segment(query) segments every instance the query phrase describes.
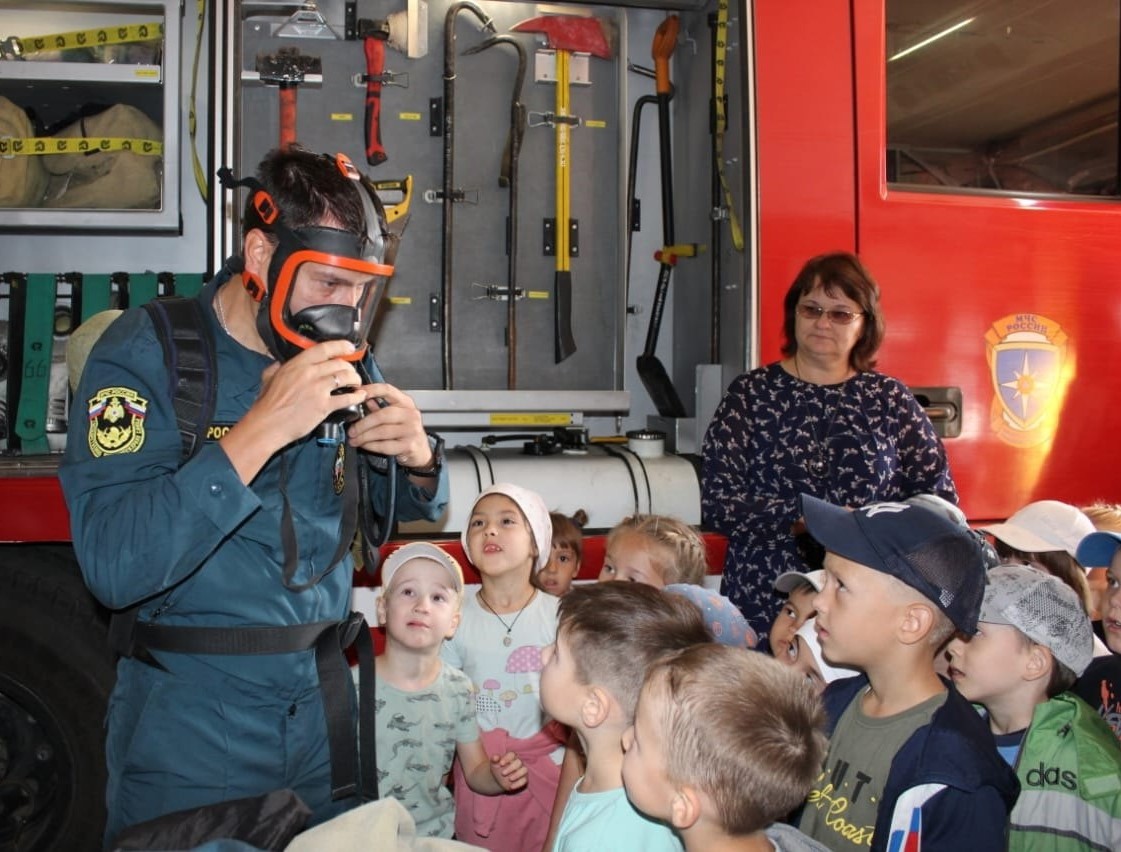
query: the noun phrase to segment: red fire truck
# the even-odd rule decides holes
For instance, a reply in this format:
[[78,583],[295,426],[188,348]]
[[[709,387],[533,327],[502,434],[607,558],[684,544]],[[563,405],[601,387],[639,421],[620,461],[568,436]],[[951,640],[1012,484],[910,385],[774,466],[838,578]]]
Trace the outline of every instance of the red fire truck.
[[[614,81],[629,79],[626,63],[648,64],[650,35],[669,9],[681,12],[682,27],[673,64],[679,230],[702,225],[684,238],[709,243],[719,265],[684,261],[676,274],[659,355],[686,402],[689,418],[667,418],[652,405],[631,365],[646,330],[639,258],[659,237],[635,232],[630,291],[618,286],[625,217],[618,213],[621,179],[627,132],[619,132],[597,150],[617,153],[581,170],[579,134],[574,134],[573,202],[586,204],[583,254],[592,253],[606,207],[610,291],[592,309],[613,311],[606,347],[554,368],[548,344],[545,393],[566,400],[584,396],[589,408],[565,400],[566,414],[499,394],[479,375],[466,395],[428,384],[376,350],[388,376],[406,376],[432,426],[468,429],[544,433],[561,423],[596,441],[633,429],[662,429],[676,469],[648,481],[647,510],[659,489],[675,492],[686,520],[700,521],[692,456],[721,392],[732,376],[778,357],[782,295],[805,258],[834,248],[857,251],[880,281],[889,328],[878,366],[912,386],[944,437],[964,508],[973,523],[1005,517],[1026,502],[1047,497],[1077,504],[1121,500],[1113,438],[1121,429],[1121,412],[1109,403],[1121,350],[1119,161],[1117,0],[1085,0],[1077,14],[1027,0],[929,3],[924,0],[793,0],[736,4],[655,1],[592,9],[618,31]],[[105,642],[106,614],[86,592],[73,557],[66,508],[55,476],[58,454],[8,447],[0,469],[0,850],[99,848],[104,777],[101,731],[114,666]],[[178,4],[151,0],[135,14],[166,13],[164,81],[178,69],[165,120],[165,170],[176,173],[175,214],[150,225],[159,237],[139,240],[126,223],[86,217],[59,228],[56,214],[0,212],[0,266],[50,275],[73,269],[106,274],[128,251],[209,255],[212,270],[228,251],[233,204],[190,193],[191,149],[201,145],[205,162],[252,161],[245,111],[253,82],[238,51],[274,16],[301,15],[306,40],[343,31],[347,3],[199,3],[178,21]],[[428,103],[404,107],[381,127],[392,158],[427,115]],[[20,58],[0,59],[0,95],[13,99],[41,82]],[[717,93],[726,95],[728,124],[715,170],[708,160],[710,104]],[[555,462],[551,472],[586,499],[600,481],[593,466]],[[728,17],[724,82],[714,91],[709,33]],[[438,53],[414,55],[388,58],[421,79],[439,80]],[[431,221],[420,206],[406,242],[434,255]],[[466,445],[458,487],[477,490],[480,450]],[[621,125],[643,88],[634,82],[611,94]],[[37,14],[33,0],[0,0],[0,21]],[[496,18],[529,18],[533,8],[494,2]],[[459,344],[461,376],[466,360],[485,360],[491,345],[481,336],[477,352]],[[301,84],[301,119],[317,102],[311,72]],[[323,111],[336,133],[349,113],[341,100]],[[440,39],[445,3],[431,2],[431,39]],[[450,419],[469,397],[478,419],[466,425]],[[641,158],[637,183],[650,191],[653,155]],[[7,424],[13,434],[23,410],[8,394]],[[738,252],[727,223],[734,217],[742,226],[745,246]],[[390,306],[403,314],[425,300],[419,295]],[[541,477],[531,458],[511,476]],[[198,50],[213,74],[191,75]],[[594,80],[600,58],[573,72]],[[531,314],[535,294],[527,283],[522,313]],[[455,538],[455,519],[430,534]],[[731,186],[728,199],[718,187],[717,170]],[[73,30],[54,21],[35,32]],[[463,300],[457,323],[477,308]],[[630,493],[619,505],[642,506]]]

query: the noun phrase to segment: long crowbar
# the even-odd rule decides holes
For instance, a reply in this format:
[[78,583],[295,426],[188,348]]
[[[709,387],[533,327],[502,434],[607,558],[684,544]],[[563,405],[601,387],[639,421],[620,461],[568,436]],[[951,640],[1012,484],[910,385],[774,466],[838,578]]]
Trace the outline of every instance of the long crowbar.
[[456,21],[461,12],[470,12],[476,19],[482,31],[491,34],[496,33],[493,21],[482,8],[470,0],[458,0],[449,6],[445,14],[444,40],[443,107],[443,177],[441,194],[442,206],[442,239],[441,243],[442,275],[439,312],[440,316],[442,376],[444,390],[454,389],[452,330],[453,229],[454,202],[463,198],[462,192],[455,190],[454,179],[455,86],[456,76]]
[[543,33],[548,47],[555,51],[556,73],[556,95],[553,122],[555,128],[556,176],[554,314],[555,322],[555,362],[560,363],[577,351],[572,329],[571,227],[570,147],[571,127],[579,124],[579,119],[570,115],[569,68],[571,54],[577,51],[610,60],[612,54],[602,23],[598,18],[568,15],[547,15],[517,23],[511,31]]
[[517,385],[517,339],[516,322],[518,239],[518,163],[527,120],[526,109],[521,99],[528,61],[525,49],[521,43],[509,35],[496,35],[465,51],[465,55],[478,53],[498,44],[506,44],[516,51],[517,67],[511,99],[510,125],[500,167],[499,185],[508,187],[508,262],[506,295],[507,304],[507,388],[513,390]]

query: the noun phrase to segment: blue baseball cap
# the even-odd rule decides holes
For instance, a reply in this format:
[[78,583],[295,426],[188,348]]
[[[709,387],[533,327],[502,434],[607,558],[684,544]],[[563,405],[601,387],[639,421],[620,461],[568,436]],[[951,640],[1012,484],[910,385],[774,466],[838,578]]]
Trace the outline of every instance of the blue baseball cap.
[[958,629],[967,634],[975,633],[986,580],[986,560],[979,536],[943,515],[912,504],[897,502],[876,503],[850,511],[806,494],[801,494],[802,513],[809,533],[826,549],[852,561],[890,575],[918,591],[938,607]]
[[1081,565],[1087,568],[1109,567],[1115,554],[1121,546],[1121,533],[1109,531],[1098,531],[1086,535],[1078,544],[1076,558]]

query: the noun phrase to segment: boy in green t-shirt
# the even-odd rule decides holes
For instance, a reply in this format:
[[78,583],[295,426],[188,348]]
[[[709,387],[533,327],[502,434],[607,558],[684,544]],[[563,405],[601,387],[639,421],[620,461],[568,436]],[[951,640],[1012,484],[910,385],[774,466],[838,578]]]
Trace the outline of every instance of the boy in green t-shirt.
[[986,553],[978,535],[938,513],[907,503],[878,503],[851,510],[802,494],[802,512],[808,532],[825,548],[825,584],[813,601],[822,655],[829,663],[862,669],[864,676],[835,680],[822,696],[833,727],[823,770],[812,786],[798,827],[833,850],[946,849],[1002,849],[1008,813],[1019,791],[1015,775],[999,757],[986,724],[969,703],[935,673],[934,654],[955,631],[974,633],[985,583]]
[[376,658],[376,715],[378,784],[381,798],[397,798],[407,807],[416,822],[418,835],[451,838],[454,827],[454,798],[445,783],[455,757],[460,760],[469,786],[477,793],[495,795],[525,787],[528,771],[514,752],[487,756],[480,738],[470,681],[463,673],[443,662],[438,654],[445,639],[453,635],[459,623],[463,581],[462,569],[454,558],[435,545],[417,541],[392,552],[382,567],[382,591],[377,600],[378,623],[386,629],[386,650]]

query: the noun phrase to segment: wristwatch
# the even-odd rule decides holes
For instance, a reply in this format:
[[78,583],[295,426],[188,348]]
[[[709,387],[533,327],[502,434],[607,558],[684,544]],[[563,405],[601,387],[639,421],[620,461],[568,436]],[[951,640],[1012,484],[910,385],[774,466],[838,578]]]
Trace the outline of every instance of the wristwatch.
[[444,450],[445,442],[442,436],[429,431],[428,435],[433,458],[431,462],[427,467],[410,467],[399,464],[400,468],[410,475],[427,478],[433,478],[438,476],[444,464]]

